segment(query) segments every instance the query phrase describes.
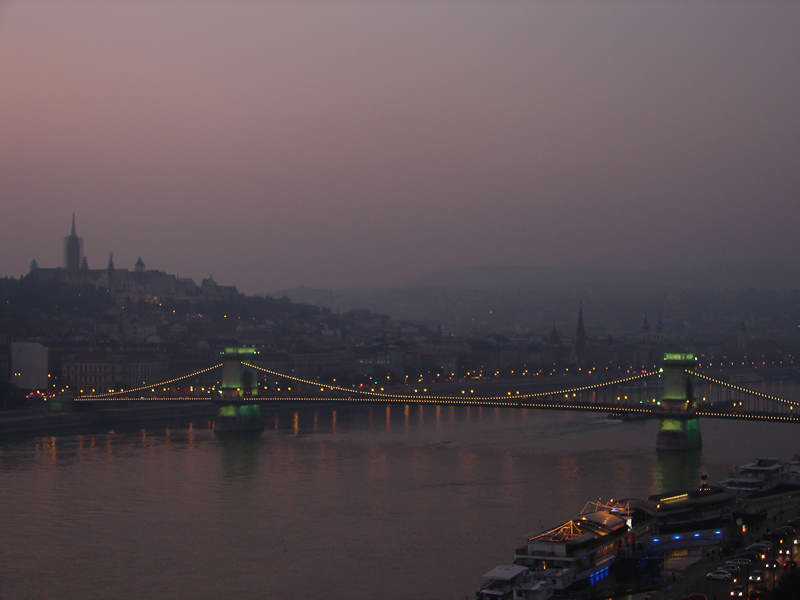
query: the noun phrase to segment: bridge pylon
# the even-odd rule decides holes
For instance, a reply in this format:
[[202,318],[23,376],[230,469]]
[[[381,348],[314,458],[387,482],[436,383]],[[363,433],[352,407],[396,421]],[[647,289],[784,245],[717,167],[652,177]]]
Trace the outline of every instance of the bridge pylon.
[[217,401],[219,408],[214,427],[215,433],[221,434],[239,432],[261,432],[265,428],[260,404],[253,402],[248,402],[248,397],[258,395],[258,377],[254,369],[242,365],[243,361],[254,360],[258,353],[257,349],[250,347],[227,347],[221,354],[223,365],[222,381],[220,387],[220,395]]
[[696,397],[693,377],[686,371],[695,368],[697,359],[693,353],[665,353],[663,357],[663,375],[664,387],[660,402],[660,425],[657,441],[657,451],[678,451],[698,449],[703,445],[696,409]]

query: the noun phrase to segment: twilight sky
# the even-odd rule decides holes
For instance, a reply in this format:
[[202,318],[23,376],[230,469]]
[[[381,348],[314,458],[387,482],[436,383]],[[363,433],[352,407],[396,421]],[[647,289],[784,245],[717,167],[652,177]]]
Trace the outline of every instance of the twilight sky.
[[800,211],[800,1],[564,1],[345,0],[214,0],[76,1],[0,0],[0,274],[23,274],[34,256],[42,266],[57,266],[73,209],[91,268],[104,266],[112,249],[118,266],[131,267],[140,254],[148,266],[197,278],[209,275],[253,293],[302,284],[331,288],[402,284],[425,272],[458,265],[499,264],[617,268],[663,267],[681,261],[710,266],[742,260],[751,268],[770,261],[797,265],[796,235]]

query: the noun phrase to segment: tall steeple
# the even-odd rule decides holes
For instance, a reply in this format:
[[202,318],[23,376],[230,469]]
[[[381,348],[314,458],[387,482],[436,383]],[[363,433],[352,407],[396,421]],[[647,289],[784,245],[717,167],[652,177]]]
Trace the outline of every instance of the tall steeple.
[[582,301],[579,307],[578,319],[576,329],[575,342],[575,346],[574,350],[575,354],[575,360],[579,367],[583,365],[585,349],[585,333],[583,312]]
[[113,252],[110,252],[106,272],[106,278],[107,288],[109,292],[113,292],[114,288],[114,271]]
[[640,340],[642,344],[647,344],[651,342],[651,335],[649,321],[646,313],[645,313],[642,324],[641,329],[641,333]]
[[585,337],[584,320],[582,303],[581,301],[579,308],[578,318],[576,330],[576,341],[578,340],[585,341]]
[[70,235],[64,238],[64,267],[70,277],[78,274],[80,267],[82,255],[82,240],[78,237],[76,232],[75,213],[72,216],[71,230]]

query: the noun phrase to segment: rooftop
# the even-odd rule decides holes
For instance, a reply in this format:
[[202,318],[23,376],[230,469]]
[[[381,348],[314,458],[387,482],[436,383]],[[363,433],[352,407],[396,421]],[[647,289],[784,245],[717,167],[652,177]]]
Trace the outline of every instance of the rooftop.
[[509,581],[528,571],[527,567],[512,564],[510,565],[499,565],[483,575],[483,578],[488,580]]

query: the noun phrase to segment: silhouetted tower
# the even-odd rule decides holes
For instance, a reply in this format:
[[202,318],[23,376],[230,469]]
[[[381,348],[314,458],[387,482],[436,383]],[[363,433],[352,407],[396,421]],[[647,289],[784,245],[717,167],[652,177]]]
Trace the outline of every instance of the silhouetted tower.
[[585,353],[585,334],[582,302],[579,307],[574,346],[574,356],[576,364],[580,367],[582,367],[584,363]]
[[110,252],[106,271],[107,283],[107,288],[109,291],[113,291],[114,277],[114,271],[115,269],[113,259],[113,252]]
[[661,344],[664,340],[664,330],[663,321],[661,315],[659,315],[656,327],[655,339],[656,343]]
[[64,267],[69,276],[76,276],[79,272],[82,256],[82,239],[77,236],[76,232],[75,213],[73,213],[72,218],[71,232],[69,236],[65,237],[64,242]]
[[30,272],[34,272],[35,271],[39,268],[38,263],[36,260],[37,259],[32,259],[31,263],[30,264]]
[[144,273],[145,271],[145,264],[140,256],[138,259],[136,263],[135,264],[135,272],[138,273]]
[[650,331],[650,327],[647,315],[645,313],[641,329],[640,340],[642,344],[648,344],[651,340]]

